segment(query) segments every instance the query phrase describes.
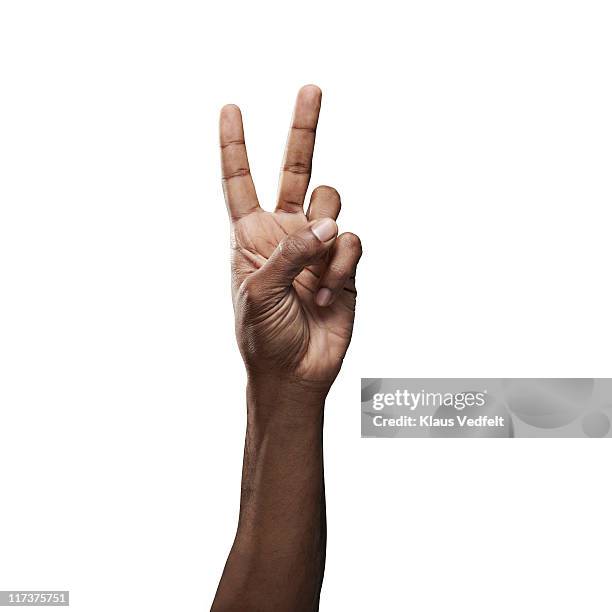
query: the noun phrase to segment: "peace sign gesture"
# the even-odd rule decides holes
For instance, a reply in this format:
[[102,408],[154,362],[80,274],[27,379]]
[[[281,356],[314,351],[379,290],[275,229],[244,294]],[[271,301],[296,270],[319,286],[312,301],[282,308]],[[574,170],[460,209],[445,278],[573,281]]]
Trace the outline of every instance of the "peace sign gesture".
[[298,93],[281,172],[275,212],[264,211],[260,206],[249,168],[240,109],[229,104],[221,110],[220,129],[223,187],[231,225],[233,297],[238,342],[249,374],[263,375],[278,380],[289,379],[320,385],[326,392],[337,375],[351,338],[356,300],[355,273],[361,250],[360,238],[350,233],[338,234],[336,220],[340,211],[340,198],[335,189],[321,185],[312,192],[307,212],[303,208],[310,178],[316,131],[321,102],[321,90],[313,85],[306,85]]

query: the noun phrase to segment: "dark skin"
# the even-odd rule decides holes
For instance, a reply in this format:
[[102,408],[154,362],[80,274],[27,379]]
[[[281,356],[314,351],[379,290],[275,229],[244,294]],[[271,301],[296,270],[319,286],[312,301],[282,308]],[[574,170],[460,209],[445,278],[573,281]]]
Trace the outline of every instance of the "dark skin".
[[231,226],[232,268],[232,290],[238,343],[247,371],[247,420],[239,524],[211,611],[310,612],[318,609],[324,568],[326,533],[322,435],[325,398],[340,369],[352,335],[356,299],[355,272],[362,251],[358,236],[348,233],[338,234],[336,220],[340,210],[340,197],[334,188],[323,186],[313,190],[306,214],[303,209],[309,182],[321,96],[320,88],[310,85],[299,90],[285,152],[275,212],[261,210],[250,173],[240,110],[231,104],[221,110],[220,133],[223,185]]

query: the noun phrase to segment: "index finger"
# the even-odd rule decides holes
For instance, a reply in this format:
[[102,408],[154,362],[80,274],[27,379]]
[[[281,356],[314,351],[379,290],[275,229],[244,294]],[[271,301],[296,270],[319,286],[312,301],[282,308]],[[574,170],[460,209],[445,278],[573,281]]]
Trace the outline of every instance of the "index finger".
[[251,175],[245,143],[241,111],[236,105],[227,105],[222,108],[220,116],[220,141],[223,189],[228,210],[231,220],[236,220],[258,209],[259,203]]
[[288,138],[281,172],[277,204],[276,209],[292,213],[303,212],[303,205],[310,178],[317,125],[321,103],[322,93],[319,87],[315,85],[306,85],[300,89],[297,97],[291,126]]

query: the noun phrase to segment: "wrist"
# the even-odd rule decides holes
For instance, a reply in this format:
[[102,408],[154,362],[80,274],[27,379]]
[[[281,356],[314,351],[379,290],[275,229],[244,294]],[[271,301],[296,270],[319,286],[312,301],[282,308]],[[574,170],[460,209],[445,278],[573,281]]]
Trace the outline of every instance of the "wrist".
[[249,416],[259,420],[288,422],[293,421],[309,421],[316,422],[321,419],[327,394],[330,387],[328,383],[306,381],[287,376],[249,373],[247,387],[247,400]]
[[[323,413],[325,394],[318,389],[308,388],[283,381],[249,377],[247,389],[247,404],[248,408],[240,517],[237,544],[241,550],[255,548],[270,558],[279,554],[286,557],[305,545],[302,540],[306,534],[311,541],[313,533],[318,533],[319,511],[314,511],[322,504],[323,480]],[[304,508],[313,508],[303,516]]]

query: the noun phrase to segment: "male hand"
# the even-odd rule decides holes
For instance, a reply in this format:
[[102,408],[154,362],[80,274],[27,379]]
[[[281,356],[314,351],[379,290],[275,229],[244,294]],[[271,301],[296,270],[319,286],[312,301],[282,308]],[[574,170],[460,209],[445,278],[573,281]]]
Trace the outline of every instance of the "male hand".
[[231,223],[232,285],[238,343],[249,375],[260,375],[280,381],[287,380],[314,386],[326,393],[337,375],[351,338],[356,300],[355,273],[361,250],[360,238],[350,233],[339,234],[336,222],[340,209],[340,197],[334,188],[323,186],[313,190],[306,214],[303,208],[310,177],[315,137],[321,101],[321,90],[312,84],[302,88],[298,94],[282,167],[275,212],[267,212],[260,207],[249,168],[240,109],[233,105],[224,106],[220,119],[220,138],[224,192]]

